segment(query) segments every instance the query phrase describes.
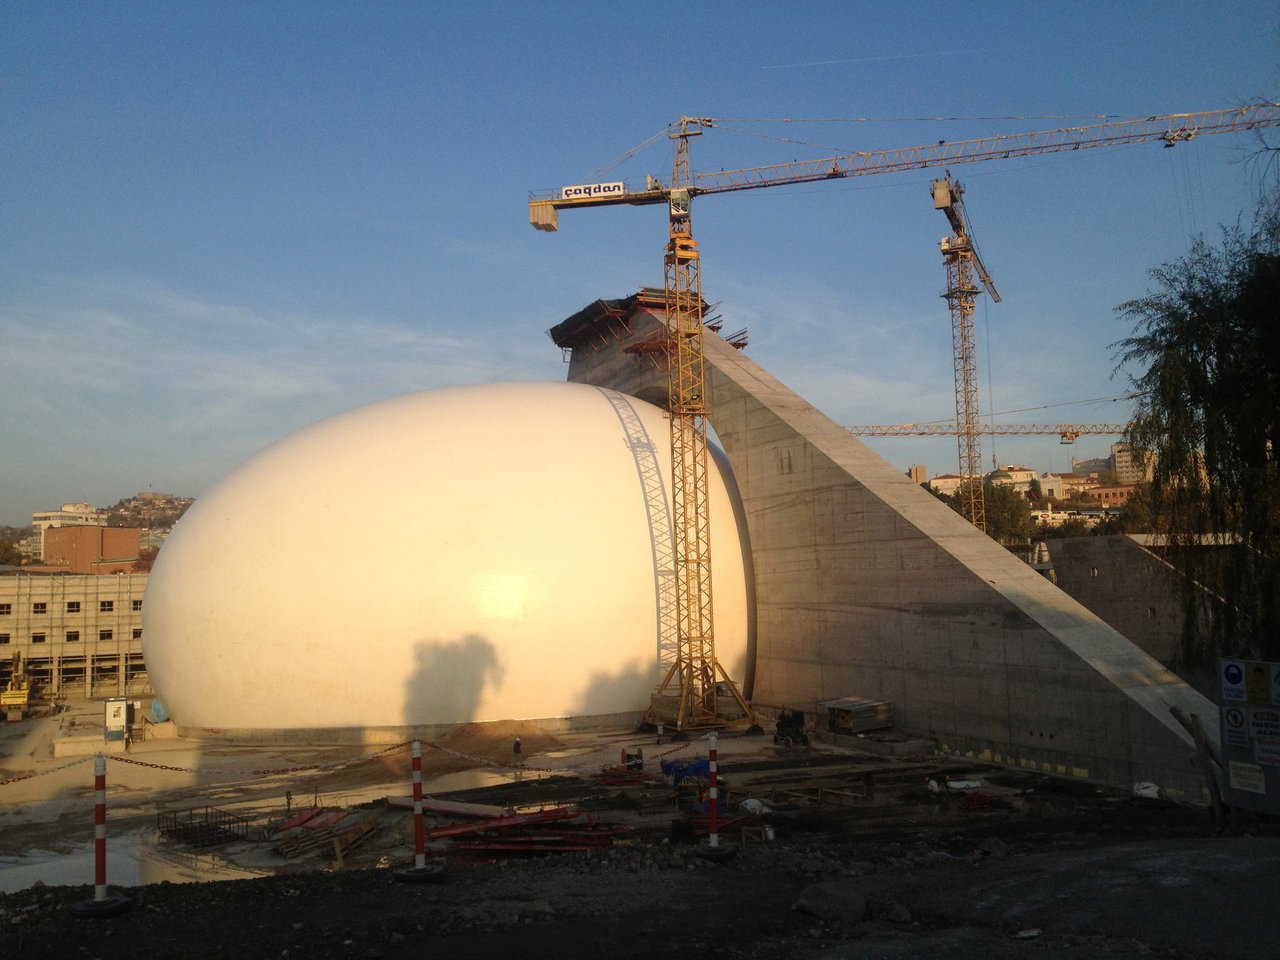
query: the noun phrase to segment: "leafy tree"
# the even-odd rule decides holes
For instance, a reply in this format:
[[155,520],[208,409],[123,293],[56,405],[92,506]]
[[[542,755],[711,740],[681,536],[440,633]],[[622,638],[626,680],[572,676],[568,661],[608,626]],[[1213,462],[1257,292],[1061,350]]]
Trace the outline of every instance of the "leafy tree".
[[133,572],[149,572],[152,568],[156,557],[159,551],[157,547],[145,547],[139,550],[139,553],[132,566]]
[[[984,483],[983,488],[984,493],[987,534],[1002,544],[1021,543],[1028,539],[1032,531],[1029,505],[1024,497],[1011,487]],[[964,514],[963,484],[954,497],[930,491],[959,514]]]
[[0,565],[16,565],[20,564],[22,557],[15,544],[11,542],[0,542]]
[[1027,541],[1032,532],[1030,509],[1026,497],[1010,486],[986,484],[984,490],[987,531],[992,538],[1004,544]]
[[[1133,363],[1143,371],[1130,379],[1142,395],[1127,436],[1136,452],[1156,457],[1146,505],[1152,530],[1168,537],[1169,557],[1185,573],[1183,661],[1202,665],[1221,653],[1280,659],[1280,481],[1276,459],[1280,452],[1280,256],[1280,194],[1276,194],[1253,230],[1225,229],[1219,246],[1197,239],[1186,256],[1151,271],[1155,289],[1116,308],[1134,327],[1134,335],[1113,345],[1119,368]],[[1209,560],[1197,546],[1200,533],[1218,534],[1237,546],[1224,547],[1227,569],[1219,581],[1230,585],[1226,602],[1217,606],[1208,632],[1197,631],[1197,584]]]
[[1033,477],[1030,483],[1029,499],[1035,502],[1040,502],[1043,498],[1043,493],[1039,479]]
[[1095,531],[1084,520],[1077,518],[1070,518],[1057,525],[1044,524],[1038,527],[1037,536],[1044,539],[1079,537],[1087,536]]

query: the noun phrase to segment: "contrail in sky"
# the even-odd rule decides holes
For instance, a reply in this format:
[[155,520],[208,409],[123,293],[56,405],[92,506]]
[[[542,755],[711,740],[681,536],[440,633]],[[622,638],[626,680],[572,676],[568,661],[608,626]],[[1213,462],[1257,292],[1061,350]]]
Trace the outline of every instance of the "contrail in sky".
[[825,65],[859,63],[881,62],[914,59],[937,56],[953,55],[961,53],[975,53],[979,51],[938,51],[921,53],[840,59],[761,66],[760,69],[774,69],[808,67]]

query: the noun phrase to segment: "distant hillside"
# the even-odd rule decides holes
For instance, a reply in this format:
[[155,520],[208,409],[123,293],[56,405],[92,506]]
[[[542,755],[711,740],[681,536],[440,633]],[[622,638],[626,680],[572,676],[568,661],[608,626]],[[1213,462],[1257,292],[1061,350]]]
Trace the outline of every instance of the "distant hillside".
[[1078,474],[1086,475],[1092,472],[1108,472],[1113,469],[1111,461],[1109,457],[1097,458],[1080,460],[1072,459],[1072,472]]
[[132,527],[158,529],[171,528],[193,503],[195,498],[174,496],[170,494],[145,492],[122,500],[108,508],[107,525],[113,527]]

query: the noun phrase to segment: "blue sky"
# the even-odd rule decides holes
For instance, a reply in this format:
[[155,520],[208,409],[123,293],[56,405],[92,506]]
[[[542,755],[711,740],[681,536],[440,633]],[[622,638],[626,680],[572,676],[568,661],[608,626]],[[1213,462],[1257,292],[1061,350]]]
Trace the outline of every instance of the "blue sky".
[[[618,207],[563,215],[559,234],[539,234],[526,225],[526,191],[592,180],[591,173],[683,113],[739,118],[1120,115],[1211,109],[1279,95],[1280,14],[1273,3],[705,4],[339,4],[9,3],[0,15],[0,403],[0,523],[27,523],[31,511],[85,498],[101,505],[146,488],[196,496],[258,448],[310,422],[371,400],[441,385],[509,379],[563,379],[564,365],[544,331],[587,302],[661,281],[662,209]],[[750,327],[750,355],[841,423],[942,419],[953,410],[949,330],[937,242],[946,224],[928,200],[929,171],[707,198],[695,205],[694,226],[704,253],[704,287],[731,329]],[[1001,410],[1122,393],[1106,347],[1127,332],[1112,308],[1147,289],[1147,271],[1251,208],[1254,187],[1242,162],[1255,142],[1233,134],[1166,151],[1152,144],[958,168],[978,240],[1005,302],[977,307],[985,409]],[[1057,120],[973,120],[813,124],[733,123],[727,125],[854,151],[1057,126]],[[695,143],[695,170],[828,155],[831,150],[714,129]],[[1064,447],[1046,438],[997,443],[999,459],[1067,470],[1070,457],[1106,452],[1106,439]],[[932,473],[955,469],[954,441],[879,440],[872,445],[896,464],[925,463]],[[1124,404],[1109,403],[1010,416],[1009,420],[1124,420]],[[620,166],[617,177],[669,174],[669,149],[661,143]]]

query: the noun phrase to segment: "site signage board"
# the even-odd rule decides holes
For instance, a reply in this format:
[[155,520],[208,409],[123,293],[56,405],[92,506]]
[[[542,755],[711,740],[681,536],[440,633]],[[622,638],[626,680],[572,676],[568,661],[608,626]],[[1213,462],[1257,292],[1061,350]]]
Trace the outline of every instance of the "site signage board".
[[1249,709],[1249,734],[1252,739],[1280,739],[1280,708],[1264,707],[1257,707],[1251,705]]
[[1280,739],[1271,739],[1254,741],[1254,748],[1255,758],[1259,764],[1271,766],[1280,766]]
[[1266,789],[1264,773],[1261,766],[1233,761],[1228,761],[1229,786],[1232,790],[1265,795]]
[[1229,706],[1222,707],[1222,738],[1224,743],[1228,745],[1247,748],[1249,744],[1248,721],[1246,710],[1243,706]]
[[1268,662],[1245,662],[1245,678],[1246,697],[1249,702],[1271,703],[1272,688],[1271,677],[1273,665]]
[[1242,662],[1237,660],[1220,660],[1219,665],[1219,676],[1221,680],[1221,697],[1223,702],[1232,701],[1242,701],[1246,699],[1244,681],[1244,666]]
[[595,199],[611,197],[621,197],[625,192],[624,182],[611,182],[591,184],[571,185],[562,187],[561,200],[578,200]]
[[1231,805],[1263,812],[1280,813],[1280,663],[1234,659],[1218,660],[1220,707],[1221,752],[1226,771],[1225,798]]

